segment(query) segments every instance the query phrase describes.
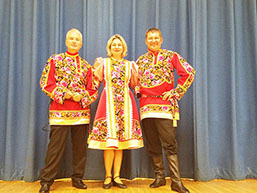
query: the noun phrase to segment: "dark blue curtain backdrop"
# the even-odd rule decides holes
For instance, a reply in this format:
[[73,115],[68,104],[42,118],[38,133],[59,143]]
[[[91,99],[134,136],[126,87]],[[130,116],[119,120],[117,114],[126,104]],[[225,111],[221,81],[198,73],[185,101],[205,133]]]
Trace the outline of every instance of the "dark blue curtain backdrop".
[[[105,57],[106,53],[105,49],[107,41],[112,34],[119,33],[124,37],[128,45],[128,60],[135,60],[147,50],[144,41],[145,31],[151,27],[157,27],[161,29],[164,39],[163,48],[179,52],[196,70],[195,82],[180,102],[181,110],[181,118],[177,131],[180,165],[182,177],[195,179],[204,181],[219,178],[235,180],[249,178],[257,178],[257,36],[257,4],[255,0],[86,0],[0,0],[0,150],[0,180],[20,180],[31,181],[38,180],[44,161],[47,146],[49,133],[41,129],[48,121],[47,115],[49,98],[40,90],[39,81],[44,65],[50,55],[66,51],[65,40],[66,32],[71,28],[77,28],[84,34],[83,45],[79,54],[93,64],[95,58],[100,56]],[[121,176],[130,179],[137,177],[154,177],[150,159],[147,154],[146,148],[136,150],[125,150]],[[89,150],[86,168],[85,179],[104,179],[103,152],[96,150]],[[71,151],[70,140],[57,178],[69,177],[72,172],[71,165]],[[96,101],[91,107],[93,119],[97,105]]]

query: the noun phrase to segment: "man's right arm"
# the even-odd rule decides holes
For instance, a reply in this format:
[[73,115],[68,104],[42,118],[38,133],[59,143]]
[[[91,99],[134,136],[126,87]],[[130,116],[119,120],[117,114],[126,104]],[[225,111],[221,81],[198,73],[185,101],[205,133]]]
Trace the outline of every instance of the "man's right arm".
[[51,98],[53,100],[58,103],[63,104],[64,100],[64,97],[67,91],[67,89],[65,86],[66,83],[64,81],[63,84],[65,85],[61,86],[56,84],[55,74],[55,70],[56,60],[51,57],[50,57],[47,62],[41,76],[40,83],[41,88],[45,94]]

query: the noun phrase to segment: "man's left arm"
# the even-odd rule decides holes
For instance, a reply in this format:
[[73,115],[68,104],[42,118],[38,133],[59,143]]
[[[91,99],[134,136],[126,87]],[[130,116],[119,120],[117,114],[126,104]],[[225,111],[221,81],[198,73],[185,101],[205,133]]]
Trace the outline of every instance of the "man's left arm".
[[170,91],[164,93],[163,95],[163,99],[166,100],[171,100],[174,98],[178,100],[180,100],[186,92],[193,82],[195,74],[195,71],[193,67],[182,57],[178,54],[179,53],[174,52],[171,57],[171,60],[172,64],[176,70],[179,77],[177,81],[177,85],[176,88],[175,88]]
[[172,63],[176,70],[179,77],[177,81],[177,85],[175,89],[176,97],[179,101],[181,99],[193,82],[195,75],[195,69],[182,57],[177,53],[174,53],[173,57],[172,58]]

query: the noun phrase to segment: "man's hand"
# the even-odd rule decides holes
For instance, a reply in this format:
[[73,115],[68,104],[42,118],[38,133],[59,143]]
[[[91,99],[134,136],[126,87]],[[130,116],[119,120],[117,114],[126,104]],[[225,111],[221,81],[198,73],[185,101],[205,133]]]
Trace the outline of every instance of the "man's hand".
[[169,100],[173,97],[173,93],[172,95],[170,91],[166,91],[168,92],[165,92],[161,95],[163,95],[162,99],[165,100]]
[[64,97],[64,99],[70,99],[72,97],[73,93],[70,91],[66,92],[66,93]]
[[78,93],[74,93],[73,95],[73,99],[75,102],[79,102],[82,98],[82,95]]
[[164,100],[168,100],[169,102],[172,98],[176,98],[176,94],[174,89],[173,89],[170,91],[165,92],[161,95],[163,95],[162,99]]

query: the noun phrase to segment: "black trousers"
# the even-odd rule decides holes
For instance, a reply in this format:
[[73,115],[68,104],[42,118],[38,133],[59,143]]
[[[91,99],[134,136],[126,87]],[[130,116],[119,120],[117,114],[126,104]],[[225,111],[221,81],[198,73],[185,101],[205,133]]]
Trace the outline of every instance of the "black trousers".
[[143,128],[147,150],[150,156],[154,156],[153,157],[162,155],[162,146],[164,149],[166,157],[167,156],[172,155],[176,155],[177,153],[177,142],[175,137],[176,135],[176,128],[173,127],[173,120],[168,119],[156,118],[146,118],[142,120]]
[[65,148],[67,138],[69,131],[71,131],[72,153],[72,166],[73,170],[72,179],[83,179],[87,155],[87,137],[88,133],[87,131],[88,125],[52,125],[50,131],[50,142],[49,142],[46,156],[45,161],[45,165],[41,172],[40,183],[42,184],[46,183],[50,185],[53,183],[58,171],[61,159],[63,155]]

